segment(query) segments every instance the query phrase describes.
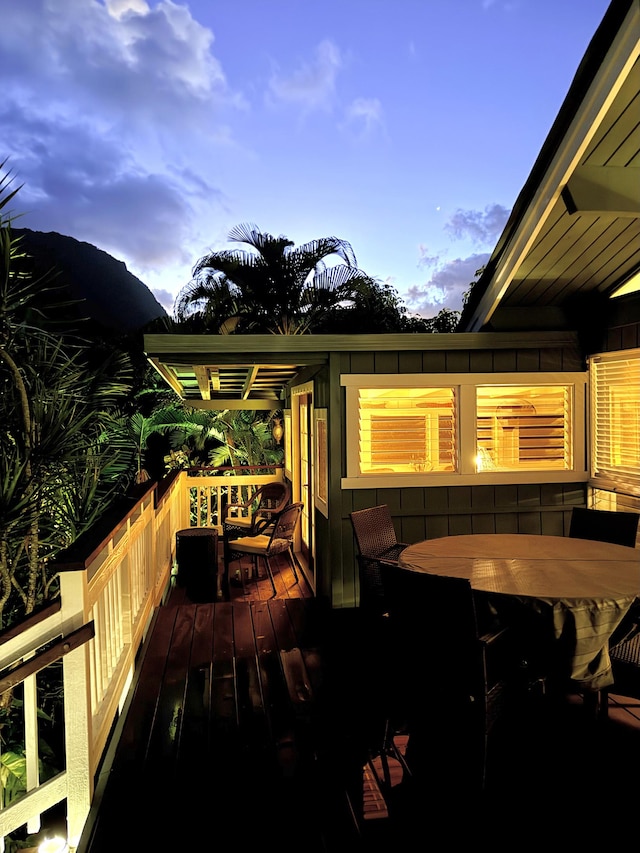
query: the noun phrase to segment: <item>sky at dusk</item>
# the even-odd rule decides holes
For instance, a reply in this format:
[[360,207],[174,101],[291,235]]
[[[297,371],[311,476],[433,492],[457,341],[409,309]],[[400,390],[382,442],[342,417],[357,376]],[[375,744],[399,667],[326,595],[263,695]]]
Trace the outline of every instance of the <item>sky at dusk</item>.
[[432,318],[444,307],[460,310],[463,293],[491,252],[557,114],[586,49],[608,6],[608,0],[129,0],[0,0],[0,154],[22,188],[12,204],[16,227],[58,232],[95,245],[123,262],[171,313],[176,294],[189,282],[194,264],[208,251],[233,248],[226,235],[235,224],[252,223],[267,233],[289,237],[296,245],[331,235],[350,241],[362,271],[395,287],[409,312]]

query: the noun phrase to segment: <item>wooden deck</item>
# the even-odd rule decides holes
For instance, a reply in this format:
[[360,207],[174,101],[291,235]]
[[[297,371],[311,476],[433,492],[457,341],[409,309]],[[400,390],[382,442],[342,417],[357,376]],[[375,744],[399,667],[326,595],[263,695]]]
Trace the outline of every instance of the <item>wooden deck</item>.
[[[473,841],[490,832],[492,846],[514,849],[512,830],[532,846],[562,846],[608,839],[617,821],[614,810],[636,793],[640,751],[640,702],[613,707],[608,723],[595,726],[578,701],[532,702],[495,739],[487,792],[463,795],[465,767],[446,766],[455,733],[433,732],[432,763],[409,776],[394,764],[392,787],[384,792],[375,782],[379,760],[368,764],[367,746],[378,723],[377,664],[361,634],[358,611],[333,611],[285,569],[275,575],[279,594],[273,599],[268,579],[232,590],[232,600],[193,604],[178,586],[157,614],[140,659],[137,675],[98,782],[95,804],[78,852],[206,850],[228,843],[236,850],[269,849],[323,853],[346,850],[421,849],[436,844]],[[425,669],[425,697],[435,698]],[[397,745],[403,750],[408,740],[403,735]]]

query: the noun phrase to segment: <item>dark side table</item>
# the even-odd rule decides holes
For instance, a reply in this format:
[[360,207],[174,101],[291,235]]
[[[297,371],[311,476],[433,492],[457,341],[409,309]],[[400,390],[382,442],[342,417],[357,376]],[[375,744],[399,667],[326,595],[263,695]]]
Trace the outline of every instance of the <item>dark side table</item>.
[[216,528],[187,528],[176,532],[176,556],[178,568],[177,583],[185,588],[188,596],[193,602],[205,602],[214,601],[217,596],[218,556],[218,534]]

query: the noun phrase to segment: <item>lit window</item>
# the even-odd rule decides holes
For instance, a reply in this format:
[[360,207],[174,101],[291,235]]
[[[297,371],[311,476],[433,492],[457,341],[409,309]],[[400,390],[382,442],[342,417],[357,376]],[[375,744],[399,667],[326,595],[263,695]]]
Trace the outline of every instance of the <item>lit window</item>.
[[586,440],[586,405],[587,371],[581,372],[548,372],[464,374],[342,374],[340,381],[345,388],[346,418],[346,474],[341,481],[343,488],[391,488],[412,485],[426,486],[525,483],[572,482],[588,480]]
[[360,388],[359,393],[359,433],[360,469],[362,473],[390,472],[401,473],[455,471],[455,405],[454,389],[450,388]]
[[544,470],[570,469],[572,462],[570,387],[559,386],[485,386],[477,389],[477,446],[476,471]]
[[592,380],[591,412],[592,418],[592,477],[605,483],[612,483],[628,487],[629,491],[636,493],[640,492],[640,349],[595,356],[590,360]]

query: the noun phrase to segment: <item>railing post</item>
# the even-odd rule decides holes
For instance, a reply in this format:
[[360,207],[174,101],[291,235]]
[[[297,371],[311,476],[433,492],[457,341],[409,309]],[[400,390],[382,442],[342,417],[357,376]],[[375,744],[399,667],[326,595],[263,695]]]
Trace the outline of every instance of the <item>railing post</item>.
[[[89,642],[63,656],[64,723],[65,729],[67,787],[67,830],[69,847],[73,851],[77,846],[90,809],[94,786],[91,770],[91,745],[93,741],[91,704]],[[77,628],[86,621],[85,607],[86,571],[70,571],[61,573],[62,622],[66,634],[71,630],[70,624]]]

